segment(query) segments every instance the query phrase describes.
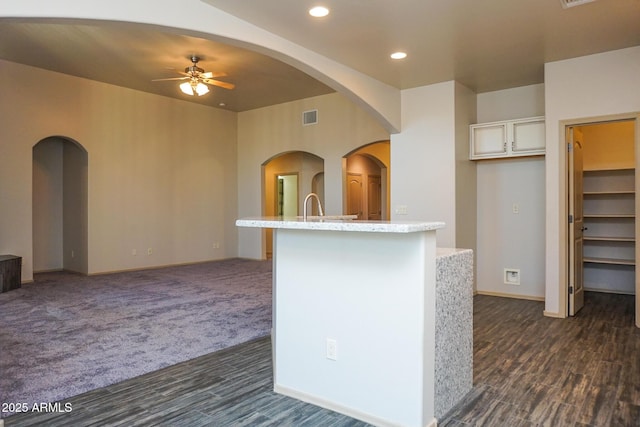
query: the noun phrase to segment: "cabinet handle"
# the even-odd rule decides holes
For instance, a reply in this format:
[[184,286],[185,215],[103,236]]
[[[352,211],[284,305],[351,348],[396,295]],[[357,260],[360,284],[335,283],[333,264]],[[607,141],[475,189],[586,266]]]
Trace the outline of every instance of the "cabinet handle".
[[503,145],[503,151],[506,152],[507,150],[507,142],[505,141]]

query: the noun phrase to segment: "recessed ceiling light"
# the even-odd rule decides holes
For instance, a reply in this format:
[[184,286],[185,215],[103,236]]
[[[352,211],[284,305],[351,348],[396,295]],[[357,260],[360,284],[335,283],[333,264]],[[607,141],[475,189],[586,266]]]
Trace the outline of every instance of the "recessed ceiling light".
[[314,7],[309,10],[309,14],[314,17],[324,17],[328,15],[329,13],[329,9],[325,7],[321,6],[317,6],[315,7]]
[[399,51],[391,54],[390,57],[393,59],[403,59],[407,57],[407,54],[404,52]]

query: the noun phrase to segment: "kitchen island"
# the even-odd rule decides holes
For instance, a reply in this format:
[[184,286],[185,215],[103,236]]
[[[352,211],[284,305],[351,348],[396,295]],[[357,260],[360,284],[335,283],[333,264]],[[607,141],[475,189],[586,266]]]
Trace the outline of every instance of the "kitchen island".
[[[274,388],[277,392],[333,410],[376,425],[436,426],[436,416],[441,416],[470,390],[472,375],[472,333],[471,322],[472,254],[470,250],[451,250],[439,255],[436,246],[436,230],[445,226],[440,222],[418,222],[352,221],[317,219],[305,221],[299,218],[249,218],[236,221],[239,227],[274,228],[273,312]],[[444,284],[437,291],[436,278]]]

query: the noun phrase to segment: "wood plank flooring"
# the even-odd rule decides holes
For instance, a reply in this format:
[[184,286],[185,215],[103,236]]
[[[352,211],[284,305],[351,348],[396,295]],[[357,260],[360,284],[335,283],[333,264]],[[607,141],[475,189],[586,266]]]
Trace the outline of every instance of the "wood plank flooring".
[[71,403],[73,411],[65,413],[28,413],[14,415],[5,419],[5,426],[84,426],[183,426],[187,427],[208,426],[312,426],[359,427],[367,424],[273,392],[271,353],[271,343],[269,338],[264,338],[204,356],[71,398],[62,403]]
[[585,306],[576,317],[562,320],[542,317],[543,303],[483,296],[474,297],[474,388],[457,407],[453,408],[438,425],[444,427],[481,426],[518,427],[522,426],[583,427],[589,426],[640,427],[640,330],[634,326],[635,305],[634,296],[597,293],[587,293]]
[[[517,427],[522,426],[584,427],[589,426],[640,427],[640,330],[634,327],[634,297],[605,294],[587,294],[586,306],[577,317],[563,320],[542,317],[543,304],[538,302],[482,296],[474,297],[474,389],[437,425],[446,427],[483,426]],[[367,426],[361,422],[272,392],[271,342],[265,338],[214,353],[69,399],[73,410],[67,413],[24,413],[5,418],[5,426],[291,426]]]

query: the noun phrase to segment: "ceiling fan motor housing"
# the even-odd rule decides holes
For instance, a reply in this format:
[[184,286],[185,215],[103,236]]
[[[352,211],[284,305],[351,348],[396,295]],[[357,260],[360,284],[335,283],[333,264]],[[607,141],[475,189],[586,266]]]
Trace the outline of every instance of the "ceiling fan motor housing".
[[204,69],[201,68],[197,66],[198,61],[199,62],[200,58],[196,56],[192,56],[191,59],[193,65],[185,68],[185,73],[191,74],[192,75],[196,75],[204,73]]
[[190,66],[185,68],[185,73],[194,74],[200,74],[204,73],[204,69],[201,68],[195,65]]

